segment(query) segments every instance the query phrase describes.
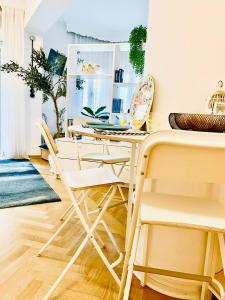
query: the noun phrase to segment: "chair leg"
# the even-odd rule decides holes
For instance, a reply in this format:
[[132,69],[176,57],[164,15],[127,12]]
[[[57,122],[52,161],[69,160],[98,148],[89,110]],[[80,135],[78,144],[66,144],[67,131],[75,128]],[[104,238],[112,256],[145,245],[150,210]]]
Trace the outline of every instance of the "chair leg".
[[89,227],[84,218],[78,206],[75,206],[76,211],[78,216],[80,216],[80,219],[83,226],[87,234],[83,241],[66,267],[55,282],[51,288],[43,299],[44,300],[48,300],[51,295],[60,283],[70,268],[74,263],[89,240],[91,241],[106,266],[110,272],[117,283],[119,286],[120,282],[119,278],[108,261],[97,242],[95,239],[93,232],[94,232],[97,226],[101,220],[105,212],[115,193],[115,186],[114,189],[110,196],[107,200],[104,207],[103,208],[95,220],[91,228]]
[[[69,211],[73,208],[73,204],[71,204],[62,215],[60,218],[60,221],[64,221],[65,216],[67,215]],[[82,194],[81,192],[80,192],[77,198],[78,200]]]
[[[149,246],[149,226],[150,225],[146,224],[146,237],[147,237],[145,241],[144,242],[145,246],[144,244],[143,259],[143,265],[146,266],[148,265]],[[141,280],[141,286],[144,287],[146,286],[147,277],[147,273],[145,272],[143,272]]]
[[115,175],[116,175],[116,172],[113,164],[110,164],[112,170]]
[[[40,250],[37,254],[37,256],[41,256],[42,253],[55,238],[61,231],[65,226],[71,218],[76,212],[75,213],[75,208],[73,208],[72,212],[69,214],[67,218],[64,222],[53,235],[47,242]],[[81,199],[79,201],[79,203],[81,203],[86,195],[88,194],[88,191],[84,192],[83,193]],[[78,196],[78,200],[79,199],[81,195],[81,192]],[[73,204],[71,208],[74,207]]]
[[101,200],[98,204],[97,207],[99,208],[105,200],[110,192],[111,192],[112,188],[112,185],[105,194]]
[[[210,232],[207,232],[207,239],[205,256],[204,265],[203,275],[209,275],[210,271],[211,264],[209,263],[212,261],[213,251],[215,241],[214,234]],[[207,292],[208,292],[208,288],[209,284],[204,282],[202,285],[200,300],[205,300]]]
[[64,221],[65,216],[66,216],[73,207],[73,204],[71,204],[61,216],[60,219],[60,221]]
[[[134,263],[136,255],[137,248],[140,234],[141,226],[140,224],[136,227],[135,234],[132,249],[130,258],[128,266],[128,272],[125,287],[124,291],[124,295],[123,300],[128,300],[129,298],[130,291],[132,279],[133,273]],[[122,284],[120,288],[123,289]]]
[[121,252],[121,250],[116,241],[115,238],[112,233],[108,226],[105,222],[106,221],[101,220],[100,223],[104,226],[105,230],[108,235],[110,239],[118,254],[122,253]]
[[118,179],[121,174],[126,165],[126,162],[124,162],[121,167],[119,171],[116,175],[118,177]]
[[121,197],[123,201],[127,201],[125,198],[123,191],[120,185],[117,186],[120,193]]
[[[89,212],[87,202],[85,198],[84,203],[85,212],[87,219],[87,221],[90,227],[91,227],[92,224],[91,223]],[[105,245],[103,241],[97,232],[96,231],[95,235],[101,246],[102,249],[103,247],[104,249]]]
[[87,243],[89,239],[89,236],[87,235],[79,247],[70,261],[62,272],[53,285],[43,299],[44,300],[48,300],[54,291],[60,283],[64,277],[65,275],[74,263],[75,261],[79,256],[81,252]]

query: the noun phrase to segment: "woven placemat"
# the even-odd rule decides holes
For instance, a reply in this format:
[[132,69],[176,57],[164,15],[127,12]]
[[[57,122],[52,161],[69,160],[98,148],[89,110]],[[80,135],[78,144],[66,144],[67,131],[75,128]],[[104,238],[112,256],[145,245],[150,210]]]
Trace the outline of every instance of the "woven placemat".
[[134,131],[120,131],[108,130],[104,130],[94,129],[95,133],[99,133],[103,135],[124,135],[128,136],[126,135],[135,136],[142,136],[147,135],[150,133],[145,131],[140,132]]

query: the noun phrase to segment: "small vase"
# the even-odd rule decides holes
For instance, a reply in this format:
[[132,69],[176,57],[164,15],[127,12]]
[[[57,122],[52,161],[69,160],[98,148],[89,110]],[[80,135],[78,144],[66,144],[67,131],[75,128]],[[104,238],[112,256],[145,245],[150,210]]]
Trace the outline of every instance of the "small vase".
[[118,73],[119,71],[119,76],[118,74],[119,78],[119,82],[122,83],[123,83],[123,76],[124,70],[123,69],[119,69]]

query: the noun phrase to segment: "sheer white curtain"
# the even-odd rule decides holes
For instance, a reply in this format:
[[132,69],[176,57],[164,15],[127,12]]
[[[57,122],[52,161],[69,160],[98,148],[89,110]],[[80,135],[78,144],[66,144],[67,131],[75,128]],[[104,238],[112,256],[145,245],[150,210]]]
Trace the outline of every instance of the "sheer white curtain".
[[[24,86],[20,79],[16,78],[16,76],[12,74],[2,74],[1,115],[1,150],[5,158],[22,158],[27,157],[26,128],[25,91]],[[22,65],[24,61],[24,10],[9,7],[2,5],[2,36],[3,40],[2,63],[8,62],[12,60]]]

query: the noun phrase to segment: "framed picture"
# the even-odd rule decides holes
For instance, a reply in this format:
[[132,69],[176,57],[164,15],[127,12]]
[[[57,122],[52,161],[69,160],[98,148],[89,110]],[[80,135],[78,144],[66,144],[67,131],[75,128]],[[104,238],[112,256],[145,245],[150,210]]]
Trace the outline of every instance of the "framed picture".
[[137,130],[147,130],[147,125],[149,122],[150,113],[153,101],[154,93],[154,80],[152,76],[151,75],[147,75],[146,77],[141,80],[137,88],[132,100],[131,107],[131,122],[132,128],[136,129]]
[[62,54],[61,54],[53,49],[50,49],[49,55],[48,58],[48,64],[52,66],[54,73],[60,76],[62,76],[64,71],[67,59],[67,57]]

